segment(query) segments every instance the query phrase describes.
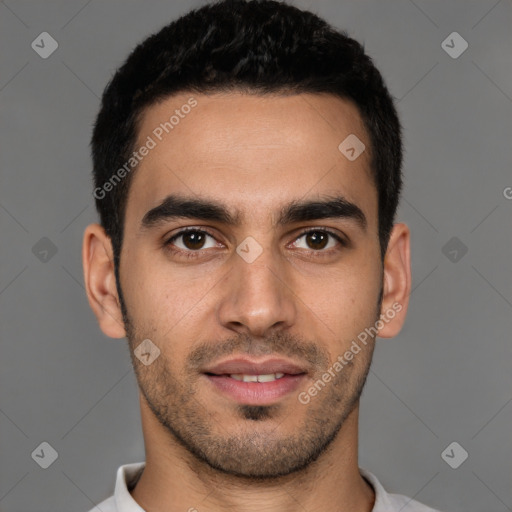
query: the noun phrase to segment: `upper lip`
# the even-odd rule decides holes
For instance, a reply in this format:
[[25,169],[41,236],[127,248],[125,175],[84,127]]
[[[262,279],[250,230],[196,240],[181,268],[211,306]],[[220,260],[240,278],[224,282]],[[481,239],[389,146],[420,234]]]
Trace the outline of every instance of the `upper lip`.
[[234,358],[217,364],[204,370],[203,373],[210,373],[218,375],[227,374],[266,375],[276,373],[292,374],[293,375],[306,373],[306,369],[302,368],[293,362],[283,359],[274,358],[261,361],[257,361],[244,358]]

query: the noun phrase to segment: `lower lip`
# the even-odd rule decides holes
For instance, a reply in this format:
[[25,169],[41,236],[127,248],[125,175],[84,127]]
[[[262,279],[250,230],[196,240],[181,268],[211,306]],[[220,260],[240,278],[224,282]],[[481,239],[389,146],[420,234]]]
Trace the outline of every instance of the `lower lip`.
[[226,375],[205,375],[209,381],[222,393],[241,403],[252,405],[264,405],[273,403],[296,390],[305,378],[306,374],[293,375],[285,374],[282,378],[269,382],[245,382],[234,379]]

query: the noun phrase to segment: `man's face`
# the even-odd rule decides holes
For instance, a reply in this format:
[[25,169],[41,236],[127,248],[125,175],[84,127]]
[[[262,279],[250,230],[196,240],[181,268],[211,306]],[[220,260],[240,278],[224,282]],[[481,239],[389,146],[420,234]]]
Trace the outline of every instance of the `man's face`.
[[[135,172],[128,197],[120,269],[120,282],[127,312],[125,327],[140,388],[149,408],[168,433],[197,458],[222,471],[243,476],[276,477],[304,468],[327,448],[358,401],[371,362],[373,339],[305,404],[298,395],[307,391],[350,347],[353,339],[378,319],[382,274],[378,235],[377,192],[370,175],[370,141],[354,105],[329,95],[257,96],[233,94],[193,95],[198,105],[184,109],[192,94],[180,94],[149,108],[142,119],[136,149],[148,142],[148,135],[155,143]],[[228,374],[240,373],[235,365],[215,371],[215,366],[235,358],[257,363],[280,358],[297,366],[281,378],[273,382],[241,382]],[[175,198],[213,202],[224,207],[238,223],[212,217],[209,209],[203,208],[195,218],[170,216],[171,208],[153,210],[172,194]],[[309,214],[282,216],[291,203],[322,202],[341,197],[360,208],[366,220],[366,228],[350,208],[343,215],[319,218],[318,209]],[[366,145],[366,150],[352,162],[337,147],[352,133]],[[160,350],[160,355],[148,366],[133,355],[133,350],[147,338]],[[179,109],[180,119],[169,132],[157,129]],[[177,235],[185,228],[191,230],[182,236]]]

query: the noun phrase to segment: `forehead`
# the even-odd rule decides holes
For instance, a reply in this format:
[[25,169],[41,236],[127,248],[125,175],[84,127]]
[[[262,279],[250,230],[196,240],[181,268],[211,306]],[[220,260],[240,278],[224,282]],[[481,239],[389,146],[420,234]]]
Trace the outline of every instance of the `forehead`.
[[[147,147],[136,168],[130,188],[126,212],[126,225],[140,220],[148,210],[159,204],[170,194],[180,193],[185,195],[217,200],[231,207],[244,222],[263,222],[289,201],[327,196],[341,195],[359,206],[368,219],[369,226],[377,221],[377,194],[370,170],[370,141],[357,109],[352,103],[330,95],[305,94],[285,95],[255,95],[232,93],[205,95],[181,93],[148,108],[142,117],[135,149]],[[355,151],[361,150],[357,139],[367,148],[354,160],[346,157],[354,154],[340,151],[355,146]]]

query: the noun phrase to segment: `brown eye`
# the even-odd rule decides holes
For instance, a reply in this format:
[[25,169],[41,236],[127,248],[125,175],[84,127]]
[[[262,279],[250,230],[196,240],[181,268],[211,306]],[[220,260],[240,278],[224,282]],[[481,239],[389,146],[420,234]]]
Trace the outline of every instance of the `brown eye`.
[[346,244],[342,237],[326,229],[312,229],[303,233],[296,239],[294,243],[297,248],[308,250],[313,250],[313,252],[328,253],[332,249],[336,248],[336,246],[346,246]]
[[[171,237],[165,244],[167,246],[172,246],[176,247],[183,252],[193,252],[209,248],[216,247],[216,245],[214,237],[205,231],[196,229],[189,229],[187,230],[183,230]],[[207,246],[208,238],[213,241]]]
[[307,245],[311,248],[316,250],[320,250],[325,248],[329,240],[329,236],[327,233],[316,231],[310,232],[305,235]]
[[182,235],[183,244],[187,248],[193,250],[197,250],[202,248],[204,244],[205,240],[205,234],[198,232],[190,232]]

